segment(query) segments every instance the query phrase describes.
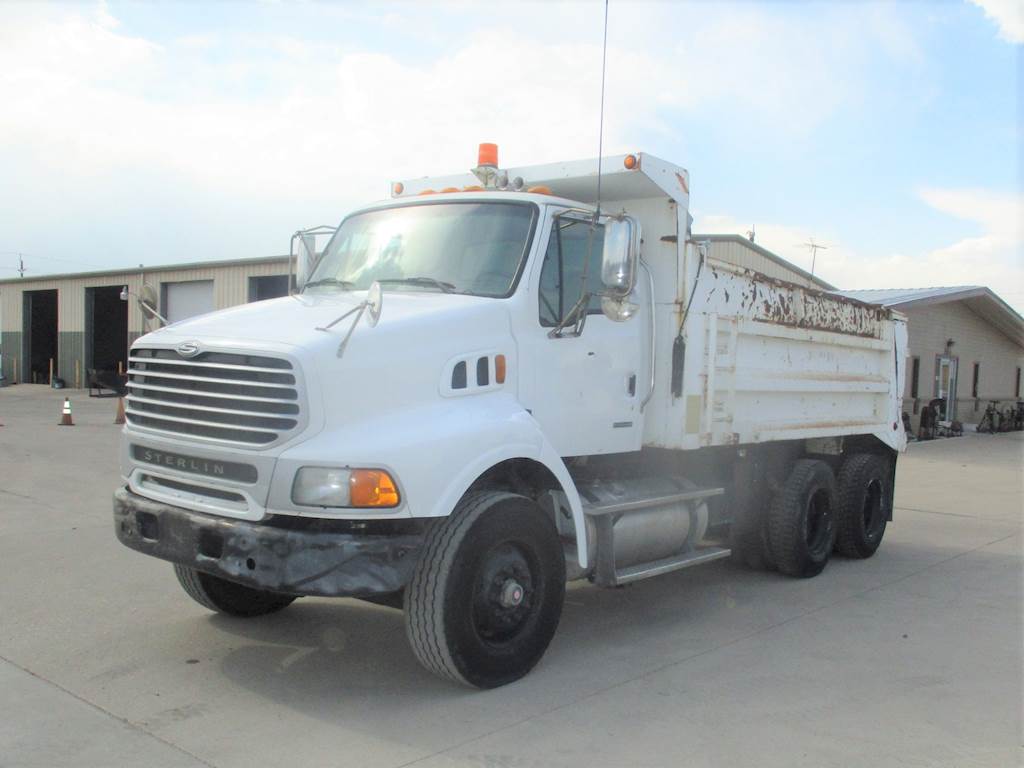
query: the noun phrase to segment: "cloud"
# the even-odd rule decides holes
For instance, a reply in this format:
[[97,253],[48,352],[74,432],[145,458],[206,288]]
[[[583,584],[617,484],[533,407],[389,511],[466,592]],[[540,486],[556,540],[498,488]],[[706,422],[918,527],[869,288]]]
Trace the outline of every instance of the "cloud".
[[[398,13],[328,5],[315,11],[365,32],[358,46],[266,25],[249,27],[182,25],[162,43],[133,33],[103,5],[6,5],[0,39],[0,165],[17,181],[18,195],[0,207],[2,246],[63,256],[72,249],[87,261],[137,262],[142,239],[147,263],[279,252],[283,231],[336,219],[354,205],[384,196],[388,179],[454,172],[472,165],[479,141],[498,141],[505,166],[594,156],[597,150],[600,16],[590,5],[543,4],[544,26],[517,4],[493,6],[479,22],[467,5],[397,5]],[[866,71],[880,62],[920,63],[912,31],[881,5],[867,13],[839,4],[812,14],[785,14],[748,5],[636,3],[611,8],[604,146],[606,154],[637,149],[636,136],[653,138],[683,155],[691,150],[686,126],[715,119],[733,143],[765,147],[803,141],[843,110],[857,110],[868,89]],[[774,235],[782,252],[809,267],[807,253],[794,246],[808,235],[797,226]],[[835,245],[823,263],[841,263],[845,253],[835,238],[820,232],[814,235]],[[62,227],[49,223],[59,211]]]
[[1000,37],[1009,42],[1019,44],[1024,42],[1024,7],[1019,0],[967,0],[982,9],[986,17],[994,21],[998,28]]
[[[385,177],[449,172],[470,163],[476,142],[493,138],[514,153],[513,162],[539,162],[596,155],[600,58],[599,38],[536,39],[511,13],[498,18],[496,27],[462,38],[450,52],[425,61],[408,62],[389,53],[364,52],[272,34],[238,43],[208,35],[181,35],[163,45],[126,33],[102,3],[91,13],[84,9],[17,7],[0,33],[0,146],[21,147],[50,168],[85,176],[140,167],[190,180],[208,190],[265,197],[286,194],[347,201],[379,196]],[[637,46],[628,34],[609,42],[605,151],[634,149],[631,137],[642,132],[680,140],[670,115],[679,110],[709,110],[741,102],[757,141],[774,132],[804,135],[835,112],[857,82],[849,62],[865,56],[865,35],[841,24],[777,19],[757,9],[699,14],[687,32],[662,45]],[[655,30],[664,26],[663,6],[630,8]],[[555,8],[568,30],[578,7]]]
[[[986,285],[1024,315],[1024,235],[1021,223],[1024,219],[1024,196],[976,189],[923,188],[919,193],[920,199],[933,209],[969,223],[977,232],[941,247],[922,252],[869,254],[829,232],[813,231],[808,227],[780,224],[757,224],[755,242],[810,272],[811,259],[808,249],[801,245],[811,237],[829,247],[818,253],[815,274],[843,289],[874,288],[908,288],[962,285]],[[724,233],[746,234],[751,226],[727,215],[706,215],[696,218],[694,231],[701,234]]]

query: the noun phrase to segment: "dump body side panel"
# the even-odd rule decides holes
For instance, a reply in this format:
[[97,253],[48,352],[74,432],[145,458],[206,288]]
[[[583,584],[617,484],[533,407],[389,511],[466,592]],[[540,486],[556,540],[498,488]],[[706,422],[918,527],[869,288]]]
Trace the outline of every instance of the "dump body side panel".
[[906,445],[895,393],[902,391],[899,361],[906,357],[906,338],[899,320],[888,310],[769,277],[722,262],[707,259],[698,277],[685,327],[685,358],[681,407],[673,408],[678,422],[653,444],[661,447],[691,449],[715,445],[736,445],[833,436],[872,434],[897,451]]

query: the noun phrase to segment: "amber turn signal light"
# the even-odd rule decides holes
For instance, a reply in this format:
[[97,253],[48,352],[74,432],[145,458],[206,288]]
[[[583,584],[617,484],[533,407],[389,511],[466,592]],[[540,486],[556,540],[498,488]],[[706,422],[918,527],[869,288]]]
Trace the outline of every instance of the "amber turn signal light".
[[495,381],[499,384],[504,384],[506,377],[506,359],[504,355],[500,354],[495,356]]
[[400,196],[404,191],[404,185],[400,182],[395,182],[392,186],[392,192],[393,196]]
[[638,160],[636,155],[630,154],[625,156],[624,161],[624,167],[629,170],[632,170],[636,168],[638,164]]
[[384,470],[356,469],[351,471],[350,486],[350,506],[361,508],[387,508],[396,507],[400,500],[399,493],[392,477]]

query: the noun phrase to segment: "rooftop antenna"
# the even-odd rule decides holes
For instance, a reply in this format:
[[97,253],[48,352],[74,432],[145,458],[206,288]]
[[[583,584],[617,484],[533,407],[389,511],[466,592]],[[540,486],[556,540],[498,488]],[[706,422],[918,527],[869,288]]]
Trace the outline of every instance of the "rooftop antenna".
[[600,214],[602,169],[603,135],[603,120],[605,93],[605,80],[607,45],[608,13],[609,0],[605,0],[604,15],[604,23],[602,57],[601,88],[599,124],[599,140],[597,186],[596,203],[594,217],[594,225],[598,221]]
[[815,242],[814,237],[809,237],[808,240],[800,245],[809,249],[812,256],[812,262],[810,274],[812,280],[815,272],[816,256],[818,250],[827,250],[828,246]]
[[752,243],[756,242],[755,241],[756,233],[756,225],[752,223],[751,229],[746,232],[747,239]]

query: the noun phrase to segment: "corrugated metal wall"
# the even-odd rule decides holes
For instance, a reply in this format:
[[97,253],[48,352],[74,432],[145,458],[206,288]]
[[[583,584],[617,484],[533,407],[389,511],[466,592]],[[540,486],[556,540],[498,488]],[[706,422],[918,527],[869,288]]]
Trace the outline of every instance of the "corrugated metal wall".
[[[250,277],[288,274],[287,258],[264,261],[213,265],[176,270],[135,271],[92,276],[26,279],[0,284],[0,330],[2,334],[2,371],[14,381],[21,357],[23,291],[54,289],[58,290],[58,350],[57,371],[72,386],[76,360],[80,374],[84,378],[84,337],[86,326],[86,288],[107,286],[128,286],[129,291],[138,295],[144,282],[155,288],[158,297],[162,295],[161,285],[165,283],[199,280],[214,280],[214,308],[221,309],[248,302]],[[133,297],[129,302],[128,338],[131,342],[145,331],[143,317]]]
[[744,268],[751,269],[773,278],[784,280],[806,286],[813,285],[806,277],[795,271],[786,268],[782,265],[740,242],[728,240],[712,240],[710,244],[710,257]]

